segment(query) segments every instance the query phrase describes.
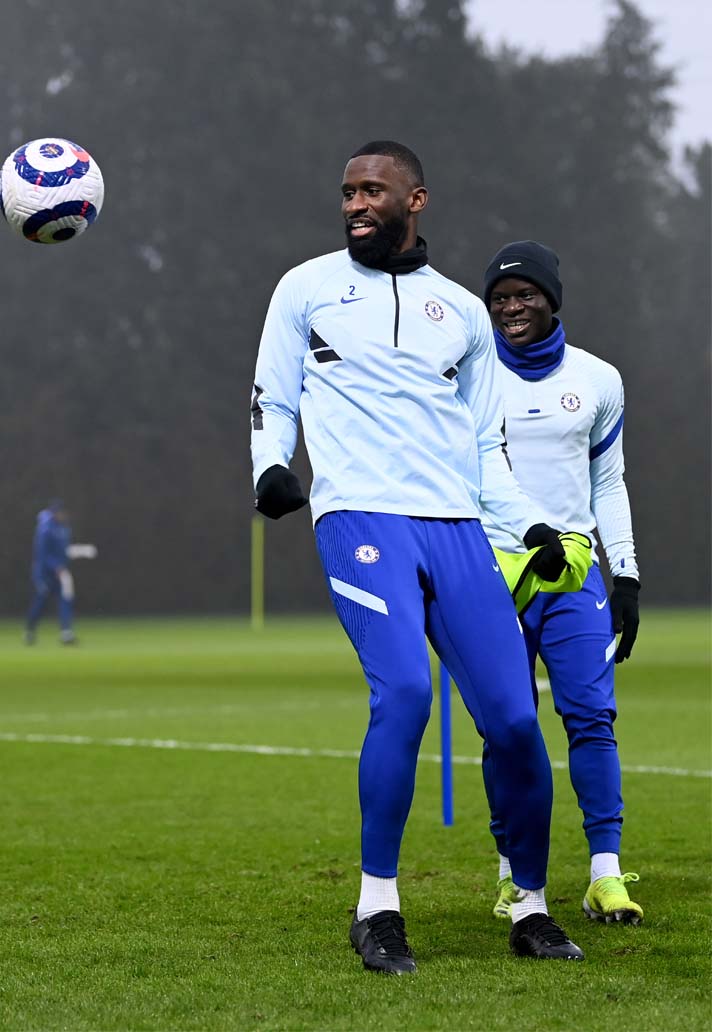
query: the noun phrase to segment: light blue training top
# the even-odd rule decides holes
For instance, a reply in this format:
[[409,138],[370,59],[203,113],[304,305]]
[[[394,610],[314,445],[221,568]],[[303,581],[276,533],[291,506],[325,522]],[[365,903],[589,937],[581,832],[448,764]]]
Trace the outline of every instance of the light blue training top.
[[[584,533],[594,541],[593,531],[596,527],[604,547],[612,576],[639,578],[628,495],[624,479],[623,430],[624,396],[621,376],[613,366],[594,355],[566,343],[561,365],[539,380],[525,380],[513,369],[502,367],[501,374],[506,417],[508,451],[515,475],[525,491],[545,511],[545,522],[558,529]],[[486,520],[484,526],[493,544],[506,551],[519,551],[523,546]]]
[[395,275],[360,265],[345,250],[312,259],[286,273],[277,286],[270,303],[259,348],[252,402],[252,452],[255,486],[262,472],[274,464],[288,466],[295,450],[299,414],[313,473],[310,501],[314,520],[333,510],[358,510],[438,518],[479,517],[487,511],[490,521],[519,537],[533,524],[544,521],[543,512],[526,497],[512,475],[504,447],[500,374],[488,312],[480,300],[427,265],[409,273]]

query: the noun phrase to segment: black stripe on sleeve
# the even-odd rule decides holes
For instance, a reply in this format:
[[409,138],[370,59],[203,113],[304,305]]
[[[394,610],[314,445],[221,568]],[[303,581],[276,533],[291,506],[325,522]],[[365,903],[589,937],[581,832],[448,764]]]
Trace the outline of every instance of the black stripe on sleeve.
[[506,429],[506,420],[504,420],[502,426],[501,430],[503,441],[501,447],[503,453],[509,468],[512,472],[512,464],[507,450]]
[[254,430],[263,430],[263,411],[259,403],[259,398],[265,391],[256,384],[254,384],[251,404],[252,426]]
[[310,349],[314,352],[314,357],[318,363],[341,361],[341,357],[325,342],[313,328],[310,333],[309,344]]
[[328,345],[313,328],[310,333],[309,346],[312,351],[322,348],[327,348]]

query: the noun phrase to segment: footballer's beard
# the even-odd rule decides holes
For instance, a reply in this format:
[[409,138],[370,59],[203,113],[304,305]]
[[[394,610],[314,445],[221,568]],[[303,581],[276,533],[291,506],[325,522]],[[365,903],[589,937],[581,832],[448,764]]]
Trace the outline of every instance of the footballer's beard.
[[366,238],[352,238],[349,233],[349,223],[346,224],[347,244],[349,253],[352,259],[367,267],[380,269],[385,266],[389,257],[398,251],[407,234],[407,221],[402,215],[396,215],[375,225],[374,234]]

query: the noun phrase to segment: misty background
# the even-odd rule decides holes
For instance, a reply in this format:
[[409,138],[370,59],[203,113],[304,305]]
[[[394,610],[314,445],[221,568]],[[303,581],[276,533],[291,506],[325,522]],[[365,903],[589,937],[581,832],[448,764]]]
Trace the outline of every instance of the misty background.
[[[250,525],[254,513],[249,452],[249,399],[262,320],[276,280],[292,265],[345,245],[339,208],[341,175],[349,153],[371,138],[392,137],[413,148],[423,161],[431,201],[421,225],[433,266],[478,294],[487,260],[505,241],[538,238],[560,253],[567,340],[617,365],[626,385],[625,455],[645,604],[694,604],[708,601],[710,561],[710,144],[688,148],[682,169],[670,159],[674,73],[660,58],[654,27],[633,3],[616,0],[600,44],[579,55],[541,59],[485,46],[477,33],[477,6],[450,0],[200,0],[118,0],[105,6],[89,0],[0,0],[5,13],[0,51],[0,158],[25,141],[45,135],[69,137],[88,149],[102,167],[107,194],[100,218],[80,240],[50,248],[29,244],[0,224],[0,391],[2,474],[0,481],[0,612],[22,618],[28,599],[30,550],[36,512],[57,494],[70,508],[75,539],[97,543],[99,560],[77,566],[79,613],[248,612]],[[329,608],[307,509],[275,523],[267,521],[267,610],[290,612]],[[308,483],[309,466],[301,444],[292,468]]]

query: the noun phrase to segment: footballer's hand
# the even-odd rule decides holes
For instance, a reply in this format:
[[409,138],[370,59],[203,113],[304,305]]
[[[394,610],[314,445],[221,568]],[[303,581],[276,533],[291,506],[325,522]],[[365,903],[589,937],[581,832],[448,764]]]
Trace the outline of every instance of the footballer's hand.
[[566,553],[557,531],[546,524],[540,523],[534,525],[527,530],[523,539],[527,549],[532,549],[540,546],[544,546],[535,558],[532,567],[533,571],[545,581],[555,582],[560,578],[566,567]]
[[615,655],[615,664],[620,663],[629,658],[638,633],[639,617],[638,595],[640,587],[639,582],[633,578],[617,576],[613,578],[614,587],[609,600],[614,632],[621,635]]
[[308,503],[308,499],[304,496],[298,478],[285,467],[277,464],[270,467],[264,471],[257,482],[255,506],[258,511],[267,517],[276,520],[288,513],[298,510]]

